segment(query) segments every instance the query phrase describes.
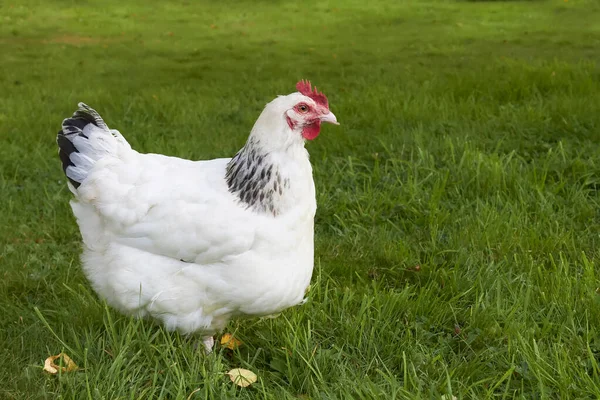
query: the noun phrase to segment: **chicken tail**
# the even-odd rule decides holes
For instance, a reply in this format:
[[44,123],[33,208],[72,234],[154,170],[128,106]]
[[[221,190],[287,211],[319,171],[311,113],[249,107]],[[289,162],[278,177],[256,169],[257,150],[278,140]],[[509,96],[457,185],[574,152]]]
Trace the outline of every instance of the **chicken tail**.
[[130,150],[130,146],[123,136],[117,130],[109,129],[100,115],[93,109],[83,103],[78,103],[78,110],[69,118],[63,120],[62,130],[58,132],[57,139],[59,154],[65,174],[75,189],[85,180],[89,172],[97,161],[108,155],[116,155],[123,146]]

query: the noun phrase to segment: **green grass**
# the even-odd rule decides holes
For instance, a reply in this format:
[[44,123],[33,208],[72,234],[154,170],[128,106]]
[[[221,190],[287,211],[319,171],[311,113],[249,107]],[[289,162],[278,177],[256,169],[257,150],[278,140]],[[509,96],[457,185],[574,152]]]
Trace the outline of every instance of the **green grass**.
[[[27,1],[0,3],[0,323],[0,399],[143,399],[230,398],[309,399],[434,398],[600,398],[600,277],[598,273],[600,234],[600,5],[596,0],[487,2],[346,0],[338,2],[196,1],[141,2]],[[232,322],[228,328],[245,342],[235,353],[220,348],[208,358],[194,348],[195,341],[164,330],[155,323],[124,318],[98,300],[82,274],[79,263],[80,241],[54,142],[60,123],[82,100],[99,110],[111,127],[119,129],[138,150],[198,159],[232,155],[244,142],[263,105],[278,94],[288,94],[300,78],[308,78],[327,94],[341,127],[327,127],[316,141],[309,144],[317,189],[315,272],[309,302],[274,319]],[[84,370],[51,377],[42,371],[44,358],[65,350]],[[223,373],[238,366],[258,373],[259,382],[246,390],[235,387]]]

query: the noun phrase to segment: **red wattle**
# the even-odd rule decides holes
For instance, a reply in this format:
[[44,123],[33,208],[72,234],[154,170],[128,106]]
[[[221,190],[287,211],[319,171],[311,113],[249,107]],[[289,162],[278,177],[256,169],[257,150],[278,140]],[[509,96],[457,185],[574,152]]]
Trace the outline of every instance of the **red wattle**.
[[320,120],[318,120],[312,124],[308,125],[305,126],[302,130],[302,135],[305,139],[309,140],[313,140],[319,135],[320,131],[320,127],[321,123]]

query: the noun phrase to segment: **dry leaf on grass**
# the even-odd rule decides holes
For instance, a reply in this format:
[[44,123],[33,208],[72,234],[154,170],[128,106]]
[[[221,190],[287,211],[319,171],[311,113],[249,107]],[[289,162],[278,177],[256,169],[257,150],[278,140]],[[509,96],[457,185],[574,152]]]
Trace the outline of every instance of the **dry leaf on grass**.
[[231,334],[230,333],[226,333],[222,335],[220,342],[221,346],[233,350],[241,346],[243,343],[242,341],[236,338]]
[[257,375],[251,371],[244,369],[240,368],[236,368],[231,370],[227,372],[232,382],[241,387],[246,387],[257,381]]
[[[57,374],[59,371],[64,372],[68,372],[77,371],[78,367],[69,356],[64,353],[60,353],[59,355],[53,356],[48,357],[45,361],[43,370],[51,374]],[[58,365],[53,362],[62,357],[64,366]]]

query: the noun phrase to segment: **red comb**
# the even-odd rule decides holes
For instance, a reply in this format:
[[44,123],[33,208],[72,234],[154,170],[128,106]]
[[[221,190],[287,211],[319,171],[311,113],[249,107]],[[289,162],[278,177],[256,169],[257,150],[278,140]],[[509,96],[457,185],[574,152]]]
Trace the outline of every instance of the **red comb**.
[[310,81],[306,80],[301,80],[296,84],[296,88],[301,94],[310,98],[316,102],[316,103],[328,108],[328,101],[326,96],[322,93],[317,91],[316,87],[312,90]]

